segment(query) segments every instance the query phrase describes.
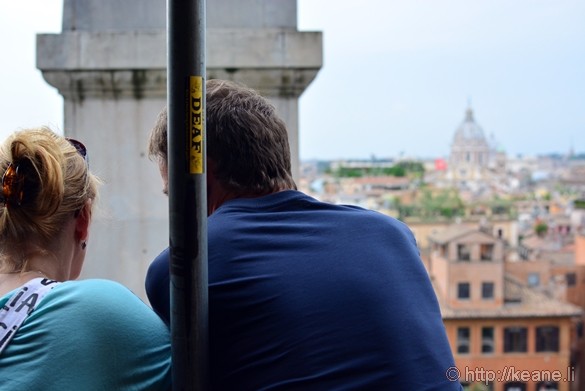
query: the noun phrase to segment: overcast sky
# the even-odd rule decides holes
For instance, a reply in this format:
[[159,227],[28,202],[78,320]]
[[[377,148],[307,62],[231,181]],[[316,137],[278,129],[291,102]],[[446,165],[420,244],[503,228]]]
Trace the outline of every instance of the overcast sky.
[[[300,152],[303,159],[316,158],[327,159],[411,156],[422,157],[442,157],[447,155],[454,132],[463,119],[465,110],[470,101],[477,121],[487,135],[492,135],[510,155],[531,155],[552,152],[567,153],[571,147],[577,152],[585,152],[585,0],[364,0],[360,2],[345,0],[298,0],[299,29],[324,31],[324,65],[317,77],[302,96],[300,104]],[[0,63],[0,138],[20,127],[47,124],[59,129],[63,127],[62,100],[56,90],[46,84],[35,66],[35,34],[39,32],[60,32],[61,26],[62,0],[0,0],[0,45],[3,54]]]

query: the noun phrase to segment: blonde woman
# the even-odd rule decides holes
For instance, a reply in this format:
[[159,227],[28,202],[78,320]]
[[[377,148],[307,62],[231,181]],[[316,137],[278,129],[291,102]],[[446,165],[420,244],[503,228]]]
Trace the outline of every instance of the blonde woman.
[[0,389],[13,391],[34,389],[53,390],[162,390],[170,389],[170,342],[167,327],[141,300],[120,284],[104,280],[77,280],[81,271],[88,245],[93,202],[97,195],[98,179],[89,171],[86,148],[80,142],[59,136],[46,127],[19,131],[7,138],[0,148],[0,315]]

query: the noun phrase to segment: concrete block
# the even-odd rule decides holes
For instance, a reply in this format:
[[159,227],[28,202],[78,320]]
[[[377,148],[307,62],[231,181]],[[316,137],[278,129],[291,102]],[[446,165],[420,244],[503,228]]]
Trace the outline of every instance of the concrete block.
[[[56,34],[38,34],[37,39],[37,67],[42,70],[99,70],[122,69],[161,69],[167,67],[166,30],[151,30],[149,31],[117,31],[95,32],[79,31]],[[207,35],[206,60],[208,68],[308,68],[319,69],[322,65],[322,32],[303,32],[284,30],[209,29]]]

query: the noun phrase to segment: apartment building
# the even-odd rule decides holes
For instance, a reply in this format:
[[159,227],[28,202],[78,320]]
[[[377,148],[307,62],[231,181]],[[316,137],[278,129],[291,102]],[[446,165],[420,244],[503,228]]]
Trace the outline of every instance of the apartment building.
[[441,307],[444,322],[461,379],[465,387],[478,387],[484,383],[484,389],[496,391],[531,391],[550,390],[569,391],[578,389],[577,372],[575,365],[577,329],[582,311],[579,307],[536,290],[506,272],[505,263],[505,241],[490,231],[469,227],[454,225],[428,237],[431,249],[428,267]]

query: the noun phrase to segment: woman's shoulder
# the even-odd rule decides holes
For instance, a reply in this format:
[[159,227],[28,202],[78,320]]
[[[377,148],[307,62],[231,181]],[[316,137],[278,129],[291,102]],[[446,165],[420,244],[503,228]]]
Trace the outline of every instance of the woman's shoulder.
[[122,292],[127,293],[132,293],[129,289],[120,283],[111,280],[101,279],[85,279],[83,280],[78,280],[66,281],[58,284],[58,287],[61,292],[90,292],[108,295],[114,293],[118,293]]
[[[42,372],[44,378],[51,378],[55,384],[68,384],[60,389],[73,389],[70,384],[93,384],[93,389],[123,389],[122,385],[134,389],[164,389],[170,383],[170,340],[168,328],[144,302],[127,288],[117,282],[92,279],[59,283],[44,297],[24,322],[5,352],[8,356],[17,357],[35,351],[37,357],[51,357],[56,351],[61,368],[75,367],[75,373],[65,380],[57,373]],[[28,370],[26,364],[17,367]],[[44,367],[49,369],[48,358]],[[35,372],[33,376],[39,376],[39,372]]]
[[57,284],[55,287],[46,297],[48,304],[55,300],[67,301],[71,300],[76,303],[101,302],[105,301],[108,302],[113,301],[117,302],[121,298],[127,298],[133,301],[140,302],[139,298],[125,286],[117,282],[103,279],[89,279],[85,280],[67,281]]
[[39,304],[37,308],[31,315],[43,316],[57,311],[62,319],[70,318],[74,322],[96,320],[102,317],[106,317],[112,322],[117,324],[140,321],[157,323],[159,317],[136,295],[126,287],[118,282],[100,279],[88,279],[76,281],[68,281],[57,284],[45,297]]
[[122,284],[112,281],[96,279],[60,282],[46,295],[24,323],[22,329],[24,335],[28,329],[45,330],[59,340],[64,337],[84,343],[89,347],[102,344],[107,341],[114,346],[128,352],[133,351],[136,356],[145,350],[153,349],[157,351],[170,345],[169,330],[162,320],[137,296]]
[[[36,312],[41,312],[42,308],[57,306],[59,309],[65,308],[69,305],[78,306],[84,306],[94,302],[100,303],[103,302],[117,301],[121,297],[126,297],[135,302],[140,301],[130,290],[121,284],[111,280],[95,279],[89,279],[87,280],[56,282],[49,280],[49,284],[41,282],[44,286],[51,286],[51,288],[44,296],[36,308]],[[0,304],[6,302],[25,286],[24,285],[7,293],[0,298]],[[25,289],[37,289],[35,284],[34,284]]]

